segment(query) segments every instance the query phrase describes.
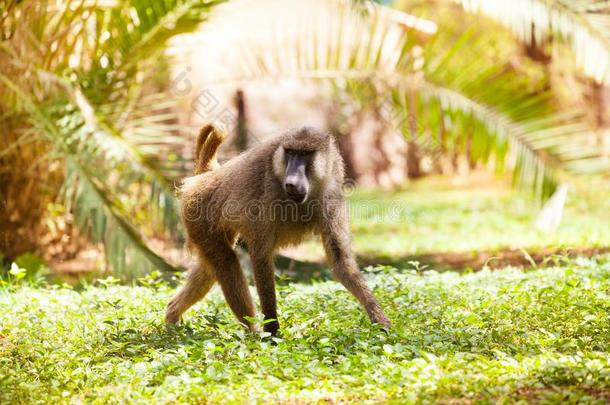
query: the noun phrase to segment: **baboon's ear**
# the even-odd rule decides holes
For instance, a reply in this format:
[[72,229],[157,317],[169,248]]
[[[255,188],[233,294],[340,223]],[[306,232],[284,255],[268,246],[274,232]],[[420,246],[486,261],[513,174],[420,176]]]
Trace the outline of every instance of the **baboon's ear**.
[[273,170],[276,177],[281,180],[283,179],[285,172],[285,151],[283,146],[279,145],[274,153],[273,158]]
[[333,163],[328,161],[332,155],[329,153],[329,149],[324,149],[326,150],[319,151],[315,153],[312,165],[312,174],[315,178],[319,179],[323,179],[327,177],[329,173],[329,169]]
[[328,149],[329,163],[328,168],[327,168],[329,176],[334,176],[339,184],[343,184],[345,175],[345,165],[337,144],[335,138],[332,138]]

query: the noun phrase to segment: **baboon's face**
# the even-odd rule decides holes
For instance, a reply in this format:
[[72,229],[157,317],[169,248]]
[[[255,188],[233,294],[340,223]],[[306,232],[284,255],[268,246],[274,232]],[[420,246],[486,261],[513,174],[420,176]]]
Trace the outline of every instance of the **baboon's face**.
[[329,151],[332,146],[329,134],[309,127],[305,127],[290,131],[283,135],[273,156],[273,169],[278,182],[286,196],[297,203],[303,203],[309,198],[315,198],[322,188],[328,176],[330,168],[329,157]]
[[297,203],[301,203],[305,202],[309,194],[311,186],[308,177],[312,162],[314,158],[315,152],[311,151],[306,151],[284,148],[284,153],[285,171],[282,185],[284,190],[289,198]]

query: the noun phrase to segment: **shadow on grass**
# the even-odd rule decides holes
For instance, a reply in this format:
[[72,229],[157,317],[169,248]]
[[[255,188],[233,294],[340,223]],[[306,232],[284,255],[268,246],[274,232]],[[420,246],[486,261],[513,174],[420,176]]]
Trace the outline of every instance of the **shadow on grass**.
[[174,350],[179,347],[216,338],[218,338],[218,328],[212,324],[194,327],[189,323],[185,323],[168,327],[161,323],[147,323],[141,328],[124,327],[119,327],[109,330],[104,333],[104,344],[107,350],[106,354],[121,358],[129,358],[142,356],[153,350]]
[[[372,266],[392,266],[398,271],[428,268],[438,271],[477,271],[486,266],[492,269],[500,269],[507,266],[524,267],[538,267],[555,266],[563,264],[569,259],[579,256],[589,257],[610,253],[610,246],[601,247],[551,248],[532,249],[528,251],[524,249],[500,249],[492,251],[452,252],[443,252],[401,256],[371,255],[361,255],[356,258],[361,268]],[[286,283],[295,282],[302,283],[331,280],[333,275],[325,262],[312,262],[293,259],[282,255],[276,255],[275,264],[279,274],[279,283]],[[47,276],[47,280],[52,283],[67,283],[78,289],[83,284],[90,284],[103,274],[92,272],[80,272],[76,274],[66,273],[54,273]],[[166,280],[171,285],[176,285],[171,275],[167,275]],[[247,264],[244,268],[251,267]]]

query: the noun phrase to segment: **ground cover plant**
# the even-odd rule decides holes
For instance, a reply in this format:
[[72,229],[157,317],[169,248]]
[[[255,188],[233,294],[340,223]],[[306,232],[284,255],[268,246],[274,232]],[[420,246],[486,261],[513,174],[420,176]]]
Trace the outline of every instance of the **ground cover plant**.
[[[610,193],[610,1],[523,0],[510,2],[487,0],[321,0],[310,2],[279,0],[0,0],[0,331],[0,404],[77,403],[229,403],[291,404],[314,403],[610,403]],[[331,277],[319,239],[280,251],[276,260],[281,336],[247,332],[235,321],[218,287],[187,313],[183,323],[168,329],[163,322],[166,305],[190,265],[176,192],[181,180],[192,173],[197,133],[209,121],[223,122],[229,132],[219,154],[222,163],[288,128],[307,124],[334,133],[345,162],[353,249],[369,283],[394,326],[387,332],[371,324],[352,296]],[[543,231],[534,226],[542,207],[564,191],[569,185],[560,223]],[[241,240],[235,250],[252,286],[251,265]],[[261,179],[272,173],[261,166]]]
[[80,288],[24,282],[16,266],[0,292],[0,403],[80,402],[199,403],[285,402],[290,403],[340,401],[458,402],[509,400],[578,402],[604,402],[610,398],[610,322],[610,256],[601,256],[593,259],[557,260],[557,267],[527,270],[512,268],[472,273],[423,271],[382,267],[368,268],[367,277],[394,324],[388,334],[369,324],[355,302],[339,284],[331,281],[308,284],[284,284],[279,288],[280,312],[284,327],[281,339],[246,332],[235,322],[217,287],[212,294],[188,313],[183,325],[167,332],[162,322],[163,308],[174,288],[152,275],[131,286],[119,285],[111,278]]

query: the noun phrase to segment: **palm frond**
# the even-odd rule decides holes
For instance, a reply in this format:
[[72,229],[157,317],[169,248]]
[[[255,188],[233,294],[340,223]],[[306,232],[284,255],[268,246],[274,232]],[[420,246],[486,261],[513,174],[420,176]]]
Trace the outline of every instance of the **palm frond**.
[[[289,1],[280,3],[267,0],[261,8],[277,10],[278,15],[250,13],[236,7],[207,24],[207,30],[222,30],[222,26],[234,26],[239,20],[248,36],[233,32],[234,44],[228,44],[227,49],[237,49],[241,57],[238,63],[226,63],[219,75],[209,80],[218,84],[277,78],[348,80],[375,83],[387,93],[401,92],[394,100],[404,100],[408,91],[416,91],[421,102],[428,104],[440,103],[443,114],[453,111],[475,119],[479,126],[470,121],[464,121],[473,127],[477,150],[486,162],[493,154],[499,171],[504,167],[513,168],[516,186],[535,192],[540,197],[548,196],[555,186],[554,178],[565,168],[575,168],[586,159],[596,160],[594,149],[584,141],[590,138],[590,133],[578,114],[564,114],[553,109],[547,94],[539,94],[521,86],[522,82],[516,73],[496,62],[482,63],[474,51],[466,56],[460,48],[474,47],[467,36],[459,38],[449,47],[422,44],[415,33],[398,24],[395,18],[388,18],[384,6],[377,6],[361,13],[355,11],[350,2],[335,1],[315,3],[314,11],[300,10],[296,19],[282,13],[299,6]],[[409,116],[408,103],[395,102],[394,107]],[[281,27],[270,30],[266,18],[280,21]],[[467,60],[456,68],[451,68],[457,55]],[[407,125],[402,128],[404,136],[412,136]],[[464,131],[457,131],[455,137],[470,136]],[[223,58],[230,61],[233,54],[229,51]],[[463,139],[455,139],[454,143],[464,143]],[[251,19],[257,23],[248,24]]]
[[[64,112],[58,122],[51,112],[38,106],[30,96],[20,90],[9,78],[0,74],[0,81],[22,100],[24,106],[30,114],[30,123],[48,138],[56,149],[52,153],[66,158],[68,164],[66,182],[64,186],[65,194],[75,201],[75,214],[77,222],[95,241],[108,241],[107,236],[115,239],[115,244],[106,243],[106,249],[112,249],[108,257],[114,260],[115,270],[120,274],[125,268],[127,247],[140,251],[152,264],[165,271],[177,271],[178,269],[166,261],[150,249],[138,232],[128,219],[128,215],[122,207],[119,198],[107,187],[103,186],[108,180],[97,165],[112,157],[107,154],[96,155],[90,143],[81,141],[90,137],[91,131],[78,120],[78,116],[71,120]],[[117,246],[117,239],[112,233],[112,225],[119,229],[123,236],[122,242]]]
[[[561,170],[565,157],[560,151],[552,148],[558,144],[564,146],[569,143],[573,148],[577,148],[576,136],[586,147],[586,141],[589,137],[589,128],[584,123],[578,122],[563,125],[559,123],[573,121],[569,115],[564,118],[559,115],[553,117],[555,124],[549,127],[548,116],[542,119],[534,117],[516,120],[510,117],[509,113],[502,111],[500,105],[493,107],[487,104],[480,103],[454,90],[426,82],[419,82],[418,90],[422,96],[439,100],[441,106],[446,112],[457,111],[469,114],[485,127],[480,132],[477,126],[472,126],[470,134],[476,141],[481,140],[486,151],[473,158],[488,160],[491,154],[502,160],[506,158],[514,169],[514,183],[519,188],[533,191],[536,196],[549,197],[557,185],[556,176]],[[505,148],[511,152],[504,156]],[[491,142],[491,148],[487,147]]]
[[489,16],[512,29],[516,36],[529,43],[534,42],[539,44],[551,36],[556,35],[565,40],[570,44],[577,62],[586,75],[601,83],[610,84],[610,3],[606,1],[594,0],[517,0],[508,2],[501,0],[456,0],[468,10],[481,12]]
[[[136,0],[120,0],[113,2],[82,0],[61,3],[43,1],[26,0],[12,4],[10,12],[2,14],[0,24],[0,58],[9,62],[0,66],[0,91],[3,95],[0,105],[11,120],[22,123],[13,142],[23,143],[28,139],[19,132],[46,142],[45,156],[56,162],[65,163],[63,193],[64,202],[73,209],[76,221],[93,241],[104,242],[107,257],[118,273],[140,262],[168,270],[176,269],[148,247],[143,234],[165,235],[179,224],[172,181],[184,173],[184,161],[178,158],[184,146],[180,135],[185,131],[178,123],[176,106],[170,97],[160,98],[167,86],[164,51],[168,40],[177,34],[191,30],[207,17],[208,11],[220,1],[168,0],[158,3]],[[9,139],[6,150],[16,150]]]

